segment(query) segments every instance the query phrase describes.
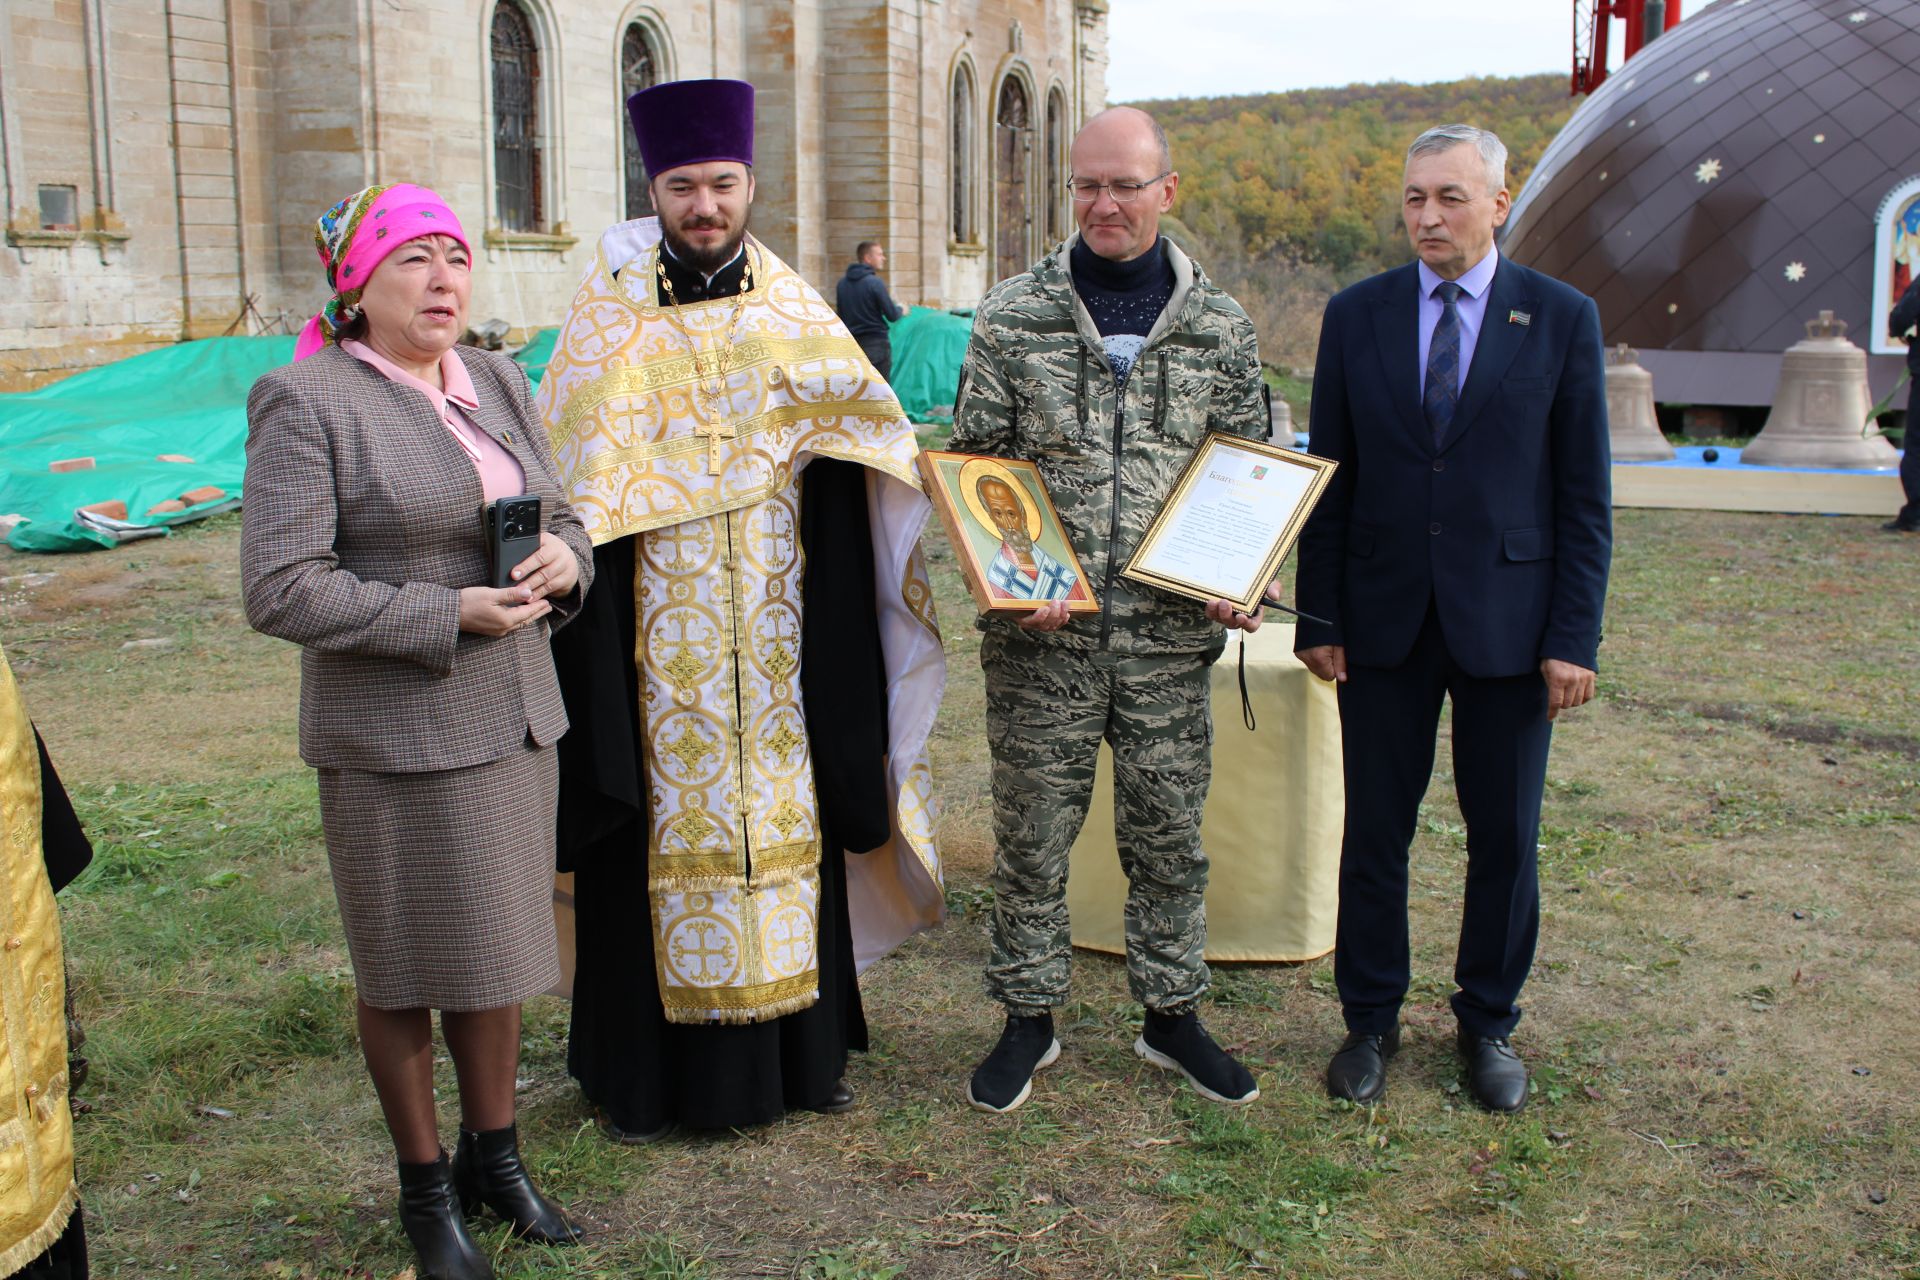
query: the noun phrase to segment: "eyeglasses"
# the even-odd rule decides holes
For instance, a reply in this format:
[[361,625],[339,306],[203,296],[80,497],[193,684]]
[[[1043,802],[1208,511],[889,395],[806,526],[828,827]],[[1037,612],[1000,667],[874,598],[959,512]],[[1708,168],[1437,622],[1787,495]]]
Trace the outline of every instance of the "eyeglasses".
[[1171,169],[1143,182],[1126,181],[1098,182],[1086,179],[1068,178],[1066,185],[1075,203],[1091,203],[1097,200],[1104,189],[1116,203],[1126,204],[1135,201],[1142,192],[1172,175]]

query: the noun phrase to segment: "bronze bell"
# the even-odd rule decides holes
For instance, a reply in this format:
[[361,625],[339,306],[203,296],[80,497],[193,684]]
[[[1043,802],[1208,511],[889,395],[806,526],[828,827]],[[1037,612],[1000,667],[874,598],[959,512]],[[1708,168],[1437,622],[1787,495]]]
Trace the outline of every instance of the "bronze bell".
[[1785,351],[1772,408],[1762,432],[1742,451],[1743,464],[1834,469],[1893,468],[1899,464],[1895,449],[1867,423],[1871,406],[1865,351],[1845,337],[1847,324],[1825,310],[1806,325],[1808,336]]
[[1637,362],[1636,353],[1623,342],[1606,353],[1605,381],[1611,455],[1615,462],[1665,461],[1675,458],[1675,450],[1658,428],[1651,374]]

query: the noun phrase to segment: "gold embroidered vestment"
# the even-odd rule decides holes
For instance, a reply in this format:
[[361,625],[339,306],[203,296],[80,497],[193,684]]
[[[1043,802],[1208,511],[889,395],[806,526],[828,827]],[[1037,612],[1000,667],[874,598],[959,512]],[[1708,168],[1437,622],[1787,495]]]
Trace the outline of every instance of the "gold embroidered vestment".
[[58,915],[42,851],[42,789],[39,754],[30,723],[4,654],[0,648],[0,1033],[0,1079],[6,1082],[0,1102],[0,1275],[12,1275],[54,1243],[65,1229],[77,1201],[68,1090],[64,965]]
[[[869,468],[877,495],[876,562],[900,596],[882,605],[911,620],[889,648],[917,672],[899,691],[927,685],[927,644],[938,649],[912,508],[926,506],[913,465],[918,446],[895,401],[818,295],[768,250],[749,240],[752,288],[742,295],[664,309],[652,293],[658,247],[615,270],[602,250],[579,290],[538,397],[568,493],[595,543],[636,538],[634,590],[655,974],[667,1018],[686,1023],[754,1021],[806,1008],[817,999],[821,834],[800,684],[802,614],[798,475],[816,457],[844,458]],[[930,922],[925,885],[939,885],[922,727],[917,739],[892,743],[900,860],[889,874],[905,888],[907,932]]]

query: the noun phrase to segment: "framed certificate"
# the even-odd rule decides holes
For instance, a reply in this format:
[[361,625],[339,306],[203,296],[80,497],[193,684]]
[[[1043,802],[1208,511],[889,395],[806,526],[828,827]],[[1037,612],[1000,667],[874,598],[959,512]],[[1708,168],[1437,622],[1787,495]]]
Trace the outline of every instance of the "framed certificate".
[[1293,546],[1338,463],[1261,441],[1215,432],[1208,435],[1173,488],[1166,507],[1148,528],[1137,552],[1123,572],[1129,579],[1200,600],[1226,599],[1243,613],[1252,613]]
[[970,591],[982,613],[1021,615],[1057,600],[1065,600],[1070,614],[1099,613],[1099,606],[1036,467],[1030,461],[927,450],[920,455],[920,467],[925,488],[952,544]]

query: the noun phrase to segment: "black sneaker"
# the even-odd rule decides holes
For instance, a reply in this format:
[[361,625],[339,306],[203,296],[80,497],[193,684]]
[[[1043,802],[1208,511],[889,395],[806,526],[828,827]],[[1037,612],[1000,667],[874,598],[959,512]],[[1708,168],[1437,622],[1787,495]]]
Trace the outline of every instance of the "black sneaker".
[[1050,1012],[1034,1016],[1008,1015],[1001,1037],[993,1050],[974,1072],[969,1085],[967,1100],[977,1110],[994,1113],[1010,1113],[1030,1097],[1032,1076],[1037,1071],[1053,1064],[1061,1052]]
[[1135,1044],[1135,1052],[1146,1061],[1163,1069],[1180,1071],[1203,1097],[1228,1105],[1245,1105],[1257,1099],[1260,1093],[1252,1075],[1214,1041],[1192,1010],[1174,1016],[1147,1010],[1143,1031]]

